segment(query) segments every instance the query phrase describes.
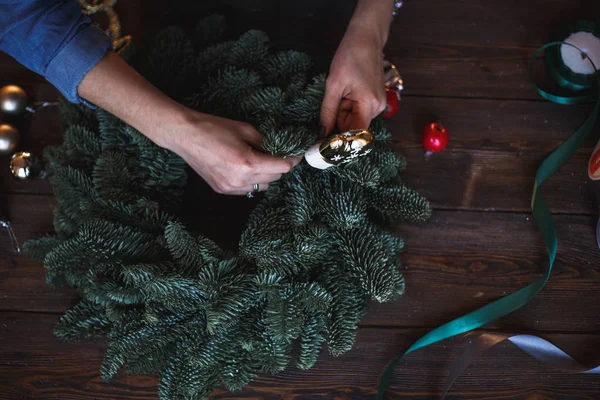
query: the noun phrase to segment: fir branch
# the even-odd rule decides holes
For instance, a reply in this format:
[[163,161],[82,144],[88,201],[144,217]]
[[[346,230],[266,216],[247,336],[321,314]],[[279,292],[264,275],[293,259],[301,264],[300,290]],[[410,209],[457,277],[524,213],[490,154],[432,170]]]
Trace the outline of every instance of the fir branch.
[[89,302],[84,300],[79,302],[72,308],[67,311],[61,318],[55,330],[56,336],[64,340],[96,339],[105,336],[111,327],[111,323],[104,313],[104,309],[97,304]]
[[223,37],[227,29],[227,23],[226,18],[222,15],[214,14],[201,19],[196,26],[194,30],[194,34],[192,38],[195,47],[199,50],[218,43]]
[[319,312],[315,312],[308,315],[301,334],[300,353],[296,364],[299,369],[310,369],[316,363],[318,355],[322,345],[325,340],[323,333],[326,329],[325,315]]
[[270,84],[273,83],[286,82],[292,77],[299,74],[305,74],[311,66],[312,64],[309,56],[304,53],[292,50],[288,50],[270,55],[264,59],[260,66],[261,73],[266,83]]
[[385,216],[395,220],[414,222],[424,222],[429,220],[431,216],[432,210],[429,202],[415,191],[405,185],[398,186],[392,185],[374,188],[367,191],[368,204]]
[[47,254],[62,243],[61,239],[55,236],[46,236],[37,239],[33,239],[28,241],[24,244],[23,249],[24,253],[29,257],[39,262],[43,262]]
[[189,94],[189,90],[194,86],[189,84],[194,81],[194,75],[192,74],[194,63],[194,50],[191,42],[183,30],[179,27],[172,26],[162,31],[156,36],[145,67],[144,74],[146,78],[155,84],[158,88],[171,97],[178,98],[182,98]]
[[269,39],[264,32],[256,30],[251,30],[244,33],[234,44],[229,51],[226,62],[231,65],[245,68],[252,67],[260,63],[262,63],[268,52],[268,45]]

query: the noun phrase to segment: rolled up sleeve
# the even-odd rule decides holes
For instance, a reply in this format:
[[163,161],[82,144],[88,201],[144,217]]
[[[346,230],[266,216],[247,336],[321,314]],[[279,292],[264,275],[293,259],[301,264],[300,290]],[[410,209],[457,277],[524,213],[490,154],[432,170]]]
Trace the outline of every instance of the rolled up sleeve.
[[90,19],[83,15],[77,2],[65,0],[0,0],[0,49],[9,54],[26,67],[43,76],[52,84],[71,102],[88,104],[76,94],[78,86],[85,76],[111,48],[110,38],[102,31],[91,23]]

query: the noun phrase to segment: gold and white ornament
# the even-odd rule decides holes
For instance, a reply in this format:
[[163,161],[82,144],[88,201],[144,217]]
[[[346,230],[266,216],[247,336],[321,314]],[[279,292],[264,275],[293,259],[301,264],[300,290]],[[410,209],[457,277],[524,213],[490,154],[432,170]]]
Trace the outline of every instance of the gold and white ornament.
[[333,166],[350,162],[371,152],[371,147],[374,141],[374,137],[370,131],[366,129],[354,130],[330,136],[324,140],[310,147],[305,154],[306,161],[312,166],[319,169],[326,169]]
[[6,85],[0,89],[0,111],[6,114],[19,115],[26,111],[28,99],[26,94],[24,90],[18,86],[14,85]]
[[0,124],[0,155],[7,155],[12,153],[16,149],[20,139],[20,135],[18,130],[11,125],[7,124]]

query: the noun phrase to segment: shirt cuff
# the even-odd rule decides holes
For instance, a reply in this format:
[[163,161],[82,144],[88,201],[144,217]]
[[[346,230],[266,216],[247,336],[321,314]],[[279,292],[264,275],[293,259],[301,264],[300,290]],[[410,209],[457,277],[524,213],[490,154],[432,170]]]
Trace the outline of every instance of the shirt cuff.
[[110,38],[101,30],[94,26],[87,26],[72,37],[70,41],[60,49],[60,50],[49,63],[46,70],[45,78],[63,94],[68,101],[75,103],[82,103],[90,107],[95,108],[92,104],[79,97],[77,91],[78,86],[85,76],[104,56],[113,47]]

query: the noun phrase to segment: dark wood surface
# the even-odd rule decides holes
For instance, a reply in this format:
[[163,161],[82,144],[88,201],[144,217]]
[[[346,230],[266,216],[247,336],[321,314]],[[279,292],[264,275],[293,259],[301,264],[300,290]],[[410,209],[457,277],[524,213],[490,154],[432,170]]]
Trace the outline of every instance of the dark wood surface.
[[[407,294],[392,304],[373,304],[361,326],[354,350],[336,359],[324,353],[315,367],[307,372],[291,368],[277,377],[263,376],[239,394],[217,393],[214,398],[283,399],[374,399],[378,380],[387,364],[427,330],[516,290],[540,276],[547,264],[544,246],[530,215],[529,204],[535,171],[540,162],[580,124],[591,109],[587,105],[568,107],[554,105],[538,99],[527,70],[528,59],[536,47],[551,39],[553,31],[564,21],[599,17],[598,1],[541,0],[496,2],[479,0],[423,0],[407,2],[394,22],[385,54],[397,64],[407,83],[399,114],[390,121],[396,149],[407,156],[409,164],[403,178],[431,200],[435,209],[432,221],[425,225],[399,225],[396,230],[407,240],[402,269],[407,281]],[[155,378],[122,376],[105,383],[98,376],[104,343],[61,343],[51,333],[59,315],[77,299],[73,290],[54,290],[45,284],[43,266],[12,253],[4,231],[0,237],[0,399],[157,399]],[[590,141],[543,187],[546,200],[554,214],[560,243],[557,263],[549,284],[536,299],[522,309],[485,327],[490,330],[534,333],[552,340],[584,361],[597,361],[600,333],[600,254],[595,243],[594,229],[598,213],[600,186],[587,180],[586,165],[596,139]],[[307,0],[302,2],[282,2],[274,0],[200,2],[166,7],[166,2],[133,0],[118,3],[124,31],[140,42],[164,25],[176,22],[191,26],[199,13],[212,9],[228,13],[239,32],[251,27],[266,30],[276,46],[303,50],[314,56],[318,68],[326,68],[352,12],[352,2]],[[460,376],[448,399],[600,399],[600,379],[593,376],[563,374],[548,368],[506,343],[483,355]],[[389,398],[429,399],[438,397],[450,366],[467,341],[457,337],[411,354],[400,364],[392,382]],[[0,157],[0,206],[10,218],[21,242],[51,231],[54,199],[46,181],[17,182],[10,178],[6,167],[8,159]],[[45,146],[60,143],[60,123],[56,110],[48,109],[18,121],[23,137],[22,148],[39,154]],[[25,70],[8,56],[0,54],[0,84],[21,84],[35,99],[54,100],[56,91],[40,77]],[[423,124],[439,117],[446,123],[452,138],[446,151],[426,159],[419,141]],[[216,208],[209,222],[216,226],[231,217]]]

